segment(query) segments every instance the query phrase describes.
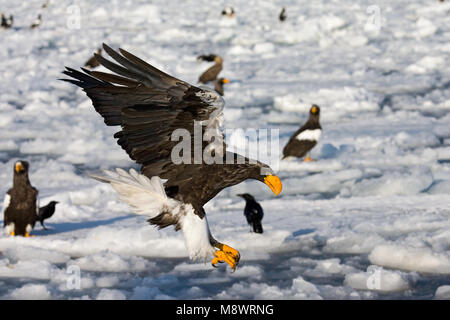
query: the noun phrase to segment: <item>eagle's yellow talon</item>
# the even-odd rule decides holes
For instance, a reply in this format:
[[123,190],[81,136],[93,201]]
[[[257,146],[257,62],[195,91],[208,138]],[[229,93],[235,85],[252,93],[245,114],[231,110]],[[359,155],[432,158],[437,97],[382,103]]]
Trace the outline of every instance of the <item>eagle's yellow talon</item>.
[[211,262],[213,267],[217,268],[216,264],[219,263],[223,263],[223,261],[219,261],[219,260],[216,256]]
[[311,159],[313,158],[307,157],[302,161],[305,162],[312,162],[315,160]]
[[15,236],[15,232],[14,231],[10,233],[11,236]]
[[217,250],[214,254],[215,258],[213,258],[211,262],[214,267],[218,263],[226,262],[231,268],[235,271],[240,259],[240,255],[238,251],[226,245],[220,243],[215,246],[220,250]]

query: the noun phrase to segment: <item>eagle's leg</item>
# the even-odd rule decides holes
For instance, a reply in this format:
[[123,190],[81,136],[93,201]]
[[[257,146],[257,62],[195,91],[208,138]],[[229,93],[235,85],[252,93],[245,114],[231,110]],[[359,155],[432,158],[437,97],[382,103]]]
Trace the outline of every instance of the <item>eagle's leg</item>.
[[26,231],[24,236],[28,238],[31,237],[30,234],[31,230],[32,232],[32,227],[29,223],[26,227],[26,228],[25,232]]
[[218,242],[214,245],[218,250],[214,252],[214,257],[211,262],[214,267],[218,262],[226,262],[234,271],[239,263],[240,257],[240,256],[239,252],[233,248],[227,245]]
[[5,222],[6,227],[5,228],[6,233],[12,235],[10,236],[15,236],[15,225],[14,223],[10,223],[6,224]]
[[314,161],[309,155],[309,151],[303,161],[304,162],[310,162]]

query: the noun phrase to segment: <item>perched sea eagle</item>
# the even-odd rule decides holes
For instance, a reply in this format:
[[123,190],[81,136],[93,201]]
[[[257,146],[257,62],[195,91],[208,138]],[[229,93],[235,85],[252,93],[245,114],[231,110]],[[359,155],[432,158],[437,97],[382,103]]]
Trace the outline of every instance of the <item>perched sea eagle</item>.
[[[112,62],[101,56],[95,55],[99,63],[116,74],[92,71],[82,68],[84,73],[67,67],[63,73],[74,79],[64,79],[80,86],[92,101],[95,109],[101,115],[108,126],[121,126],[121,130],[114,135],[118,143],[128,154],[131,158],[141,165],[141,175],[132,169],[128,172],[118,168],[115,172],[105,171],[106,176],[93,176],[98,180],[109,183],[118,193],[120,199],[128,204],[135,213],[149,216],[148,222],[163,228],[174,224],[176,230],[182,230],[191,260],[199,258],[206,260],[211,254],[213,266],[219,262],[226,262],[234,271],[241,257],[238,251],[216,240],[210,231],[203,206],[223,189],[249,179],[254,179],[266,183],[277,196],[281,191],[282,186],[279,178],[273,174],[269,166],[225,150],[224,138],[221,129],[224,101],[221,96],[211,90],[199,88],[171,76],[159,70],[123,49],[119,49],[120,54],[104,44],[103,48],[117,63]],[[192,145],[192,152],[182,155],[186,160],[175,164],[172,153],[179,142],[170,138],[177,129],[189,133],[191,138],[188,144]],[[205,158],[197,159],[198,147],[195,142],[195,124],[201,123],[202,132],[210,132],[214,137],[214,143],[200,140],[200,154],[208,153],[217,160],[210,162]]]
[[291,157],[296,157],[301,158],[306,156],[305,161],[313,161],[308,155],[311,149],[314,148],[320,139],[322,131],[319,121],[320,115],[320,109],[317,105],[313,105],[310,110],[309,114],[309,118],[307,122],[293,134],[283,150],[283,159]]
[[38,206],[37,200],[38,190],[31,185],[28,177],[29,163],[26,161],[21,160],[16,162],[14,165],[13,184],[12,188],[8,190],[4,200],[4,226],[7,233],[13,236],[18,235],[28,237],[36,222]]

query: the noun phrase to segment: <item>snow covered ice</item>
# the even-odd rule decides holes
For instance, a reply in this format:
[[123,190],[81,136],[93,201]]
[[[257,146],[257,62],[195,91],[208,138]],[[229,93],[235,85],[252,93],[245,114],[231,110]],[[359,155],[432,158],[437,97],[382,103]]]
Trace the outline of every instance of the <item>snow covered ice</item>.
[[[0,236],[0,299],[450,299],[450,67],[450,3],[424,0],[374,1],[234,1],[235,19],[220,16],[227,1],[68,1],[50,1],[49,8],[41,10],[42,0],[20,2],[0,0],[0,11],[14,15],[14,28],[0,31],[0,196],[11,187],[13,163],[19,158],[30,161],[30,181],[40,192],[40,204],[59,200],[54,216],[45,223],[51,230],[45,231],[37,224],[32,238]],[[147,223],[145,218],[131,214],[126,204],[120,202],[112,188],[89,178],[86,174],[104,169],[137,167],[112,138],[118,128],[106,127],[81,89],[59,80],[64,66],[79,68],[104,41],[114,48],[122,47],[170,74],[194,84],[207,65],[196,61],[198,54],[217,53],[225,59],[222,74],[232,81],[225,86],[225,127],[280,129],[280,152],[293,132],[305,121],[312,103],[321,106],[322,139],[310,154],[317,162],[281,161],[278,173],[285,189],[277,198],[258,182],[246,182],[223,191],[205,207],[213,236],[241,251],[241,262],[234,274],[223,266],[213,269],[208,261],[190,262],[182,234],[170,228],[159,230]],[[264,208],[263,234],[251,233],[243,215],[245,202],[235,195],[246,192],[252,193]],[[43,14],[40,27],[31,31],[29,27],[39,13]],[[277,18],[282,6],[286,6],[288,19],[281,24]]]

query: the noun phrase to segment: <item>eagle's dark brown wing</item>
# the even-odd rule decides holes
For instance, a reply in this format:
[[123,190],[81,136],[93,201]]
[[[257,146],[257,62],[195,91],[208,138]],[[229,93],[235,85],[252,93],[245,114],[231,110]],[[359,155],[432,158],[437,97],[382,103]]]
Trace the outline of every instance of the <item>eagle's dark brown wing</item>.
[[288,144],[284,147],[283,152],[283,159],[289,157],[294,157],[301,158],[307,155],[307,154],[317,143],[317,141],[307,140],[299,140],[293,139],[288,142]]
[[[214,92],[201,89],[169,75],[157,69],[121,48],[120,54],[104,44],[105,50],[119,65],[96,54],[96,59],[105,67],[117,74],[112,74],[82,69],[84,73],[69,68],[63,73],[73,78],[65,80],[82,87],[93,102],[94,107],[102,116],[106,124],[111,126],[120,125],[123,129],[115,134],[118,143],[137,163],[142,164],[142,173],[148,177],[157,176],[167,180],[166,185],[170,194],[191,200],[195,198],[200,207],[226,186],[224,177],[231,167],[206,165],[202,162],[193,165],[196,160],[194,156],[194,140],[191,141],[192,151],[190,164],[175,164],[171,158],[172,148],[180,142],[171,140],[171,136],[175,129],[184,129],[194,138],[194,122],[201,122],[202,132],[206,129],[220,130],[220,117],[224,101]],[[225,147],[223,135],[220,131],[218,145],[222,146],[213,152],[222,152],[225,160]],[[208,177],[214,171],[222,183],[214,185]],[[240,176],[236,174],[230,185],[240,182],[248,178],[248,174]],[[188,184],[194,184],[199,191],[192,193]],[[202,141],[202,151],[209,142]],[[206,191],[201,191],[203,187]]]

